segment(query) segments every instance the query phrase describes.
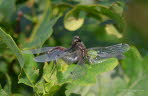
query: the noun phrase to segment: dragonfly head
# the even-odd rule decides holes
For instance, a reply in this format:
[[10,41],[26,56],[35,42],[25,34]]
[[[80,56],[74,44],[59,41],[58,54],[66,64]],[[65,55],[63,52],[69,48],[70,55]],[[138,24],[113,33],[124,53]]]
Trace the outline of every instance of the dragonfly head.
[[81,40],[79,36],[74,36],[73,41],[74,45],[75,44],[79,42],[81,42]]
[[73,49],[79,44],[77,43],[81,43],[82,42],[79,36],[74,36],[72,43],[72,45],[70,49]]

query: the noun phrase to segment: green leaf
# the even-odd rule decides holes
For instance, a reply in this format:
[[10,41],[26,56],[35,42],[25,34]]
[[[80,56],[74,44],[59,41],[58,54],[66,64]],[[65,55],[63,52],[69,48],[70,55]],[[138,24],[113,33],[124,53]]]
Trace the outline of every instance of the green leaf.
[[67,30],[72,31],[74,31],[78,29],[83,25],[85,17],[88,15],[95,17],[100,19],[100,17],[96,10],[94,10],[94,6],[82,5],[78,5],[76,6],[68,12],[67,13],[64,18],[64,26]]
[[143,73],[142,68],[143,64],[142,66],[142,60],[143,60],[140,54],[136,48],[135,47],[131,47],[131,49],[126,53],[125,54],[126,58],[122,61],[122,66],[126,75],[130,78],[130,79],[132,83],[134,79],[135,81],[138,76],[142,75],[142,71]]
[[[113,70],[118,64],[118,63],[117,59],[113,58],[105,60],[104,61],[100,63],[100,61],[98,64],[88,65],[84,67],[86,68],[76,67],[78,65],[72,65],[74,64],[69,65],[66,71],[62,73],[59,72],[57,75],[58,75],[57,78],[59,83],[70,82],[73,84],[78,85],[82,85],[91,84],[96,82],[96,77],[97,75],[102,73],[105,72]],[[79,77],[75,79],[74,80],[72,75],[72,79],[70,79],[72,74],[70,73],[74,71],[72,70],[75,70],[75,68],[77,72],[73,74],[75,75],[73,76],[77,75],[82,74],[81,77]],[[83,75],[83,71],[86,71],[86,75],[84,72],[85,75]],[[68,74],[69,76],[70,74],[70,78],[66,78],[69,77]],[[85,70],[86,69],[88,70]]]
[[[48,95],[54,96],[54,94],[58,91],[61,86],[62,85],[55,85],[51,87],[49,85],[50,90],[48,89],[49,90],[46,96],[50,96]],[[48,87],[47,85],[46,88]]]
[[9,96],[6,92],[5,90],[4,92],[4,88],[3,90],[0,84],[0,96]]
[[35,84],[38,78],[39,74],[39,70],[38,65],[34,60],[33,58],[34,56],[30,54],[24,54],[25,59],[25,63],[21,73],[20,74],[18,78],[19,78],[18,84],[19,83],[23,83],[29,86],[34,87]]
[[17,46],[15,42],[11,36],[5,32],[0,28],[0,37],[2,40],[11,50],[16,56],[18,60],[21,67],[22,68],[24,64],[24,60],[23,56],[21,52]]
[[7,81],[4,87],[4,88],[3,90],[0,84],[0,96],[10,96],[11,94],[11,81],[9,75],[6,73],[5,75],[7,79]]
[[92,17],[95,19],[99,20],[99,22],[102,18],[100,15],[100,7],[105,7],[101,5],[78,5],[73,8],[74,9],[77,11],[75,13],[81,12],[81,11],[86,14],[83,15],[82,13],[82,16],[81,15],[80,13],[80,17],[83,17],[85,17],[83,16],[87,17],[85,16]]
[[[124,25],[123,18],[119,15],[121,14],[118,14],[111,10],[107,7],[97,4],[93,4],[95,5],[78,5],[76,6],[65,15],[64,22],[65,28],[71,31],[74,31],[81,27],[84,21],[83,19],[87,16],[88,17],[92,17],[100,21],[104,21],[108,19],[113,19],[111,20],[115,21],[115,27],[121,31],[123,31]],[[83,13],[82,15],[79,13]]]
[[10,76],[6,73],[5,75],[7,79],[7,82],[5,86],[4,87],[4,91],[5,89],[6,93],[10,95],[11,93],[11,87],[12,83],[11,85],[11,80]]
[[75,12],[79,10],[74,9],[72,10],[71,10],[65,15],[64,20],[64,26],[67,30],[72,31],[74,31],[78,29],[83,25],[84,21],[85,13],[83,11]]
[[66,3],[63,3],[57,4],[57,2],[53,8],[53,15],[62,14],[64,15],[66,10],[69,10],[67,9],[74,7],[70,4]]
[[53,29],[52,28],[56,22],[59,18],[61,16],[52,16],[52,12],[48,7],[47,9],[44,13],[44,15],[42,19],[38,24],[38,26],[37,24],[35,28],[34,28],[32,36],[30,38],[30,42],[26,44],[25,48],[26,47],[32,48],[35,47],[41,47],[46,40],[52,35]]
[[[147,72],[148,56],[144,56],[146,57],[142,58],[138,51],[135,47],[131,47],[131,49],[127,52],[125,54],[126,56],[127,57],[122,60],[123,71],[124,72],[120,73],[119,72],[121,69],[118,69],[119,71],[113,70],[117,73],[115,74],[119,74],[114,77],[110,76],[114,73],[109,72],[102,74],[100,74],[97,78],[97,83],[93,85],[87,86],[72,85],[72,84],[67,86],[66,96],[69,96],[69,94],[74,93],[80,94],[86,96],[84,95],[88,94],[86,95],[91,94],[95,96],[97,95],[102,96],[126,96],[130,95],[135,96],[146,96],[148,93],[146,90],[148,89],[148,79]],[[127,79],[131,80],[129,81],[131,82],[127,82]],[[125,71],[125,75],[124,73]],[[128,75],[128,79],[127,77]],[[135,75],[132,75],[133,74]]]
[[[15,9],[15,0],[11,0],[5,1],[7,0],[1,0],[0,3],[0,21],[5,20],[9,20],[10,18],[10,17],[14,11]],[[11,9],[11,10],[10,11],[10,9]]]
[[36,83],[34,87],[34,91],[39,94],[43,94],[44,96],[45,92],[45,83],[43,79],[40,80],[40,81]]
[[124,25],[124,21],[122,17],[118,14],[112,11],[108,8],[102,7],[100,7],[100,13],[106,16],[115,21],[115,24],[116,28],[122,32],[123,32],[125,24]]
[[31,87],[34,87],[34,83],[33,85],[30,79],[29,81],[29,77],[27,77],[27,75],[24,71],[23,69],[19,75],[18,79],[19,79],[18,83],[22,83]]
[[[56,86],[60,86],[59,87],[63,84],[68,83],[76,85],[86,85],[91,84],[96,82],[96,77],[97,75],[102,73],[105,72],[113,70],[117,65],[118,63],[117,59],[113,58],[105,60],[104,61],[104,62],[97,64],[91,65],[87,65],[87,73],[81,77],[79,77],[76,79],[66,78],[70,76],[68,75],[72,75],[69,73],[72,72],[75,67],[78,68],[79,67],[76,67],[78,65],[73,64],[66,66],[62,60],[59,60],[56,65],[52,62],[49,64],[46,63],[44,67],[44,74],[43,76],[46,82],[48,82],[48,84],[49,86],[45,88],[46,92],[49,92],[51,94],[50,90]],[[81,71],[83,73],[81,70],[80,72],[81,69],[76,70],[78,71],[79,74],[79,70],[81,75]],[[82,70],[84,69],[83,67]],[[56,90],[58,90],[57,88]]]
[[121,16],[122,16],[124,10],[125,4],[126,3],[120,2],[116,2],[114,3],[110,6],[110,8],[111,10],[115,12]]
[[82,26],[84,22],[84,18],[78,18],[71,16],[68,17],[67,16],[65,20],[64,18],[64,25],[66,29],[70,31],[74,31],[78,29]]
[[52,96],[59,90],[62,85],[60,85],[50,82],[51,83],[46,83],[43,79],[37,83],[36,84],[34,88],[34,90],[37,92],[35,93],[42,94],[45,96],[50,96],[48,95]]
[[45,64],[43,69],[44,71],[43,78],[44,78],[46,82],[51,83],[57,83],[56,73],[57,69],[56,66],[58,66],[52,63],[54,62],[52,62],[48,64],[47,63]]
[[7,73],[8,69],[7,68],[8,65],[3,61],[0,61],[0,72],[5,73]]
[[[107,34],[117,37],[119,39],[123,37],[124,36],[120,33],[119,32],[113,25],[109,24],[107,24],[105,28],[107,33]],[[111,38],[112,40],[114,39],[112,38]],[[117,41],[117,40],[116,39],[116,41]]]
[[[148,78],[147,74],[148,70],[147,72],[148,68],[147,66],[148,62],[148,56],[145,56],[143,59],[139,52],[135,47],[131,47],[131,49],[125,54],[126,58],[122,61],[122,66],[127,77],[128,77],[128,82],[126,83],[130,86],[128,86],[128,90],[131,90],[132,93],[136,95],[134,96],[144,96],[148,94],[148,92],[144,90],[147,90],[148,88]],[[136,93],[133,93],[132,90],[135,90]],[[125,93],[121,93],[124,94],[126,96],[126,94]],[[121,96],[123,96],[122,94]]]
[[144,57],[143,60],[143,65],[144,73],[148,73],[148,55]]
[[65,93],[66,93],[66,96],[70,96],[68,95],[72,93],[81,94],[81,96],[87,96],[88,94],[92,94],[89,96],[117,96],[117,92],[121,92],[122,91],[126,88],[127,88],[125,84],[127,83],[119,77],[113,78],[110,76],[113,71],[111,71],[109,72],[103,73],[98,76],[97,76],[96,80],[97,78],[97,82],[88,86],[82,86],[69,84],[67,87],[67,89]]

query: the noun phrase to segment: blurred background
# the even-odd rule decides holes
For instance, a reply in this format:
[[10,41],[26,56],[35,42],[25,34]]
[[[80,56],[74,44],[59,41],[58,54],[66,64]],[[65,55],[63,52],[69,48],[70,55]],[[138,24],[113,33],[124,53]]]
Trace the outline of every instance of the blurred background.
[[[97,76],[97,81],[95,84],[87,86],[71,86],[71,85],[59,87],[58,91],[52,92],[57,94],[54,96],[64,96],[64,92],[68,96],[148,96],[148,76],[146,75],[148,71],[148,26],[147,28],[148,22],[148,0],[0,0],[0,26],[5,32],[11,36],[20,50],[27,49],[36,48],[40,48],[46,46],[63,46],[68,48],[71,44],[73,36],[77,35],[81,37],[85,44],[87,48],[94,47],[103,46],[107,46],[120,43],[125,43],[130,44],[131,48],[129,52],[125,53],[126,59],[118,61],[120,62],[120,65],[111,72],[104,73]],[[0,92],[1,96],[6,96],[10,95],[15,96],[22,96],[27,94],[27,96],[38,95],[40,94],[35,94],[36,90],[26,84],[22,82],[18,84],[19,78],[18,77],[22,70],[18,61],[16,57],[13,52],[9,49],[3,40],[3,39],[0,35],[0,85],[1,83]],[[62,94],[60,94],[60,90],[64,90]],[[45,93],[41,93],[42,95]]]

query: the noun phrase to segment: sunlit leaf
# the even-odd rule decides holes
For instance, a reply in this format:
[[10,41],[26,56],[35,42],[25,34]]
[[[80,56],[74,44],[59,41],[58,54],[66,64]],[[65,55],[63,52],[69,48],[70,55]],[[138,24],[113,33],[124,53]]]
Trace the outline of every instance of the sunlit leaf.
[[65,28],[71,31],[74,31],[81,27],[84,22],[84,18],[80,18],[72,17],[73,16],[69,17],[67,19],[66,18],[64,22],[66,22],[64,24]]
[[117,29],[112,25],[111,24],[107,24],[105,28],[107,33],[107,34],[115,36],[118,38],[122,38],[123,37],[121,33],[119,33]]
[[[114,26],[115,24],[115,27],[121,31],[123,31],[124,25],[123,18],[118,14],[114,12],[107,7],[97,4],[95,5],[96,4],[92,5],[94,4],[90,5],[80,5],[76,6],[71,10],[67,13],[64,19],[64,22],[65,28],[71,31],[74,31],[81,27],[83,23],[82,21],[85,21],[83,20],[85,16],[90,17],[92,17],[100,21],[103,21],[106,17],[113,20],[115,22]],[[86,14],[84,15],[80,18],[79,15],[81,11],[82,12]],[[75,20],[74,18],[75,16]],[[77,19],[77,23],[76,21]],[[80,21],[81,19],[81,23]]]
[[66,14],[66,16],[64,18],[64,25],[67,30],[74,31],[78,29],[83,25],[84,21],[85,13],[83,11],[79,11],[75,9],[71,10]]

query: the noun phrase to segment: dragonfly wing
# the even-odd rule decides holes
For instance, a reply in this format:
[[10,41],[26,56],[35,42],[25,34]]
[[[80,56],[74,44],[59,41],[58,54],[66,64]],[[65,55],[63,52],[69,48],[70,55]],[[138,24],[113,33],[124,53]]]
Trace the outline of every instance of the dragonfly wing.
[[51,50],[56,47],[45,47],[43,48],[36,49],[28,50],[23,50],[22,53],[29,54],[34,54],[43,53]]
[[63,57],[67,54],[69,53],[64,51],[58,50],[54,50],[53,52],[47,53],[43,55],[38,56],[34,58],[36,62],[42,62],[53,61]]
[[68,64],[73,64],[77,62],[78,60],[78,54],[77,56],[76,52],[73,52],[71,53],[66,54],[64,57],[61,58]]
[[105,47],[100,47],[92,48],[88,49],[88,51],[93,50],[96,52],[96,56],[92,57],[94,58],[89,58],[89,61],[92,62],[90,63],[95,62],[100,60],[102,63],[102,59],[105,59],[114,57],[120,59],[122,59],[124,57],[123,53],[129,50],[129,45],[127,44],[116,44],[116,45]]
[[43,54],[45,55],[41,55],[34,58],[35,61],[38,62],[44,62],[51,61],[49,57],[49,54]]
[[121,55],[125,52],[129,50],[129,45],[127,44],[117,44],[115,45],[106,47],[102,47],[90,48],[89,51],[90,49],[93,50],[97,51],[98,56],[103,58],[110,57],[115,57],[119,55]]

